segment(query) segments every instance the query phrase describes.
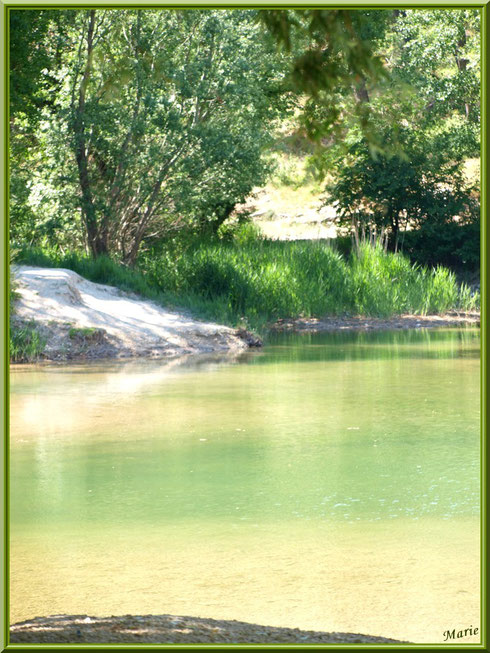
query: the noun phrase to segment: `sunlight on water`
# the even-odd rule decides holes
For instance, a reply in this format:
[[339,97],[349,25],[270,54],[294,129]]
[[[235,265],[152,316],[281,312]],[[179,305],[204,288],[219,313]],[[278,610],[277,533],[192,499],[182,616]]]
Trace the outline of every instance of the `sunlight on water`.
[[11,621],[49,614],[184,614],[321,630],[351,631],[423,642],[443,642],[443,631],[479,626],[479,404],[479,331],[470,329],[359,334],[277,335],[262,351],[247,353],[238,358],[214,357],[166,362],[97,363],[73,366],[17,367],[11,372]]

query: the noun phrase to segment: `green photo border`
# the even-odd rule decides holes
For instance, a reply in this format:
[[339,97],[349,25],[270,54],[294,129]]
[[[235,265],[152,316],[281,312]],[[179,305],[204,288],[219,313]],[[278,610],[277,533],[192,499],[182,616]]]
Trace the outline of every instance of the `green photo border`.
[[[4,63],[1,68],[3,97],[2,107],[3,127],[1,135],[3,150],[1,175],[3,206],[3,227],[0,231],[2,259],[0,284],[1,294],[0,304],[3,308],[2,354],[3,368],[1,378],[1,411],[3,416],[4,442],[1,465],[3,476],[1,504],[3,508],[2,533],[2,578],[3,584],[0,632],[0,650],[73,650],[112,649],[116,650],[165,649],[208,649],[212,648],[263,649],[342,649],[363,648],[404,649],[450,649],[487,650],[488,637],[486,599],[487,584],[486,453],[486,432],[488,396],[487,381],[487,359],[488,337],[486,321],[489,270],[486,257],[488,242],[487,190],[489,186],[487,129],[486,124],[490,66],[487,62],[490,19],[487,1],[465,3],[460,0],[448,0],[444,2],[416,0],[403,2],[392,2],[385,0],[339,2],[317,1],[302,4],[296,0],[252,1],[215,0],[211,2],[188,0],[169,2],[150,0],[140,3],[129,0],[91,2],[34,0],[30,2],[16,0],[0,1],[0,34],[2,38]],[[8,480],[9,451],[8,444],[9,422],[8,408],[9,386],[8,333],[9,246],[8,239],[8,139],[9,135],[8,90],[9,53],[8,46],[8,16],[11,9],[103,8],[126,9],[132,8],[145,9],[207,8],[211,9],[262,8],[280,9],[285,8],[400,9],[479,9],[481,14],[481,116],[481,355],[481,562],[481,644],[339,644],[271,644],[221,644],[135,644],[8,644],[9,619],[8,572],[9,536],[8,524],[9,514],[9,485]]]

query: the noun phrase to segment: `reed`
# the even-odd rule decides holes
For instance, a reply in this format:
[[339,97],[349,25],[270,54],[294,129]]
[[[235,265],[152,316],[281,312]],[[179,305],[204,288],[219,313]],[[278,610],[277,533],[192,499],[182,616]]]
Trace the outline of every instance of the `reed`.
[[175,308],[187,308],[195,315],[229,324],[246,326],[261,331],[268,324],[280,318],[288,318],[333,315],[358,315],[387,317],[404,313],[420,314],[441,313],[451,309],[470,310],[478,307],[479,297],[471,294],[466,285],[459,286],[453,273],[445,268],[428,269],[411,263],[405,256],[384,251],[382,245],[365,242],[346,259],[329,243],[322,241],[274,241],[257,238],[250,232],[249,236],[228,241],[178,240],[168,244],[158,252],[149,252],[141,256],[136,269],[127,268],[106,257],[95,260],[76,254],[61,256],[38,250],[21,250],[16,261],[39,265],[66,267],[93,281],[113,285]]

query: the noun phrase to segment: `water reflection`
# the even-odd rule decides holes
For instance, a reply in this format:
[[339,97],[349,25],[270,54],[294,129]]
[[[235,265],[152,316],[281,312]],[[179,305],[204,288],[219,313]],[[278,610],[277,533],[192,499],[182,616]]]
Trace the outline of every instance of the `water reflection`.
[[[479,608],[479,331],[453,329],[444,331],[284,335],[273,340],[261,351],[238,356],[162,361],[17,368],[11,374],[11,486],[12,616],[14,620],[55,612],[134,613],[171,612],[319,629],[351,630],[421,641],[441,641],[443,630],[467,616],[475,627]],[[77,593],[71,597],[65,589],[76,581]]]
[[[318,360],[319,356],[323,360],[370,360],[374,359],[423,358],[433,359],[467,357],[480,357],[480,330],[473,328],[459,329],[414,329],[371,331],[350,331],[327,333],[274,333],[269,336],[268,343],[276,346],[274,353],[278,360]],[[262,359],[256,359],[255,363],[267,362]],[[321,353],[315,350],[320,349]]]

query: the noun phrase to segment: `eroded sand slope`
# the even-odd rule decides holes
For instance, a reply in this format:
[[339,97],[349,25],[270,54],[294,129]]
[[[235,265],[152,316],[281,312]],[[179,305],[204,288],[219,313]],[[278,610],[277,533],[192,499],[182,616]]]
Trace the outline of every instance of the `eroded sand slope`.
[[236,351],[248,348],[247,337],[243,333],[222,325],[197,321],[186,314],[168,310],[152,302],[110,286],[91,282],[69,269],[25,266],[12,266],[17,295],[14,320],[22,322],[35,320],[43,337],[47,340],[45,358],[52,359],[145,356],[169,356],[230,350]]

